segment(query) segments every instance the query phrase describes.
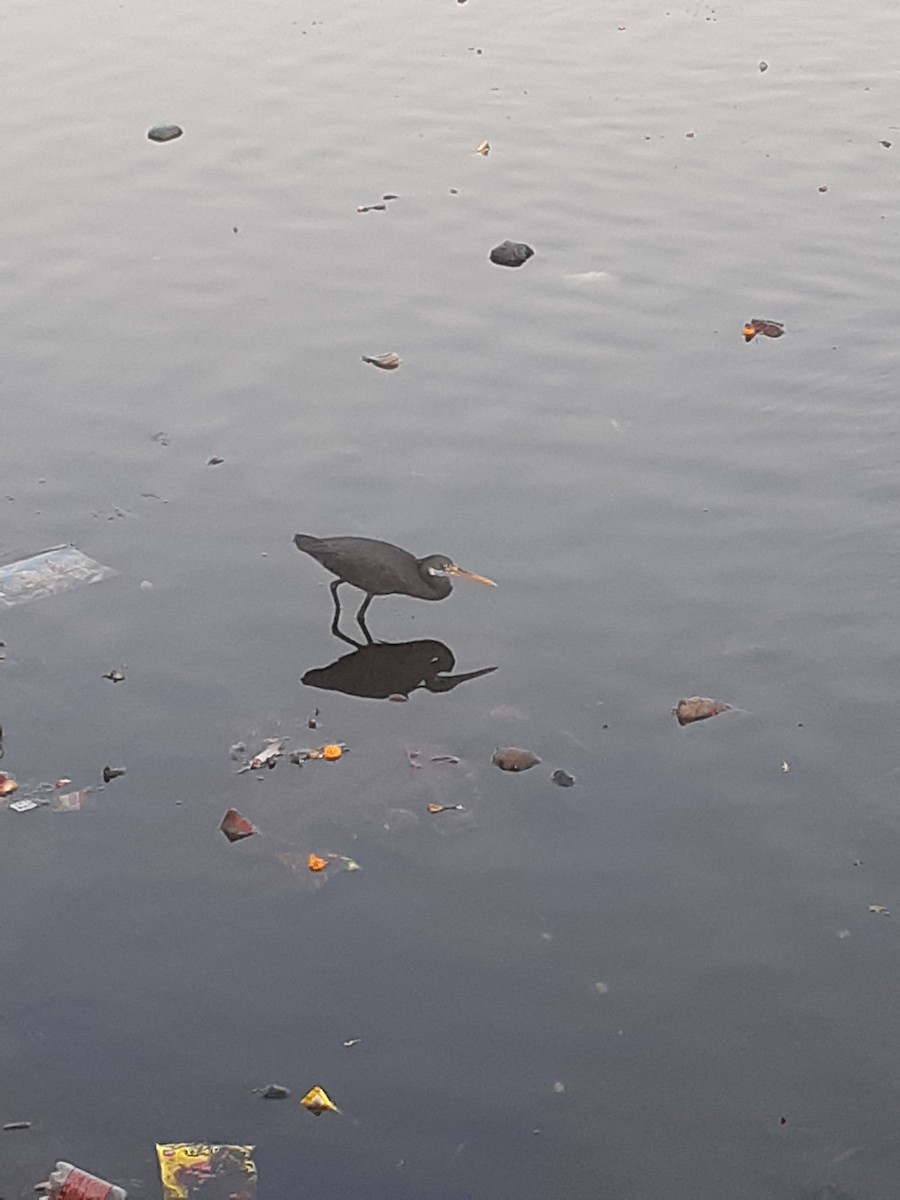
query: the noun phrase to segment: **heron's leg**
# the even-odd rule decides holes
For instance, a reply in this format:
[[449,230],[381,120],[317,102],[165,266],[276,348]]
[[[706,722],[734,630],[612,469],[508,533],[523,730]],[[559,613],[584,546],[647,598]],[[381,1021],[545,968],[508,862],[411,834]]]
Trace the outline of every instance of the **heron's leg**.
[[373,594],[367,594],[364,601],[356,615],[356,620],[366,637],[369,644],[373,644],[373,639],[367,627],[365,620],[365,614],[373,598]]
[[338,624],[341,613],[341,606],[338,594],[338,588],[342,580],[335,580],[330,584],[330,588],[334,603],[334,615],[331,630],[334,635],[340,637],[338,629]]

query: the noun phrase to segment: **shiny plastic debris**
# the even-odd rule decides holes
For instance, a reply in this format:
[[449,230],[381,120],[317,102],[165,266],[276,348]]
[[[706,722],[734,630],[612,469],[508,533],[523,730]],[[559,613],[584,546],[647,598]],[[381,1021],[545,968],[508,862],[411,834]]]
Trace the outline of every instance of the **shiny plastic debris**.
[[399,367],[402,361],[399,355],[394,352],[389,352],[374,356],[362,355],[362,361],[380,368],[384,370],[393,370]]
[[252,1158],[254,1147],[250,1145],[229,1145],[198,1143],[177,1143],[173,1144],[156,1144],[164,1200],[210,1200],[214,1197],[226,1197],[230,1200],[257,1200],[257,1170]]
[[491,150],[490,142],[484,140],[477,148],[476,153],[485,157],[489,155]]
[[220,826],[221,831],[231,843],[244,839],[258,833],[257,827],[234,808],[229,808],[224,816]]
[[314,1086],[299,1102],[316,1117],[325,1111],[331,1111],[339,1114],[340,1111],[321,1086]]
[[265,767],[272,769],[276,764],[276,759],[283,754],[284,746],[284,739],[270,739],[264,748],[250,760],[249,769],[256,770]]
[[115,683],[124,681],[125,676],[121,670],[113,669],[103,675],[103,678]]
[[57,794],[51,803],[51,807],[54,812],[61,812],[80,811],[90,806],[92,793],[90,788],[84,788],[77,791]]
[[527,770],[540,763],[540,758],[527,749],[512,747],[496,749],[492,757],[492,763],[502,770],[512,772],[521,772]]
[[67,1162],[58,1161],[49,1177],[49,1194],[52,1200],[126,1200],[127,1193],[122,1187],[110,1183]]
[[24,798],[17,801],[10,802],[8,806],[11,810],[21,813],[35,809],[40,806],[35,801]]
[[0,567],[0,604],[9,607],[68,591],[81,586],[101,581],[115,575],[115,571],[89,558],[72,546],[60,546]]
[[742,332],[746,342],[752,341],[758,334],[771,338],[780,338],[785,332],[783,323],[759,319],[753,319],[743,326]]
[[694,722],[705,720],[730,710],[732,706],[726,703],[703,697],[695,696],[681,699],[672,711],[681,727]]

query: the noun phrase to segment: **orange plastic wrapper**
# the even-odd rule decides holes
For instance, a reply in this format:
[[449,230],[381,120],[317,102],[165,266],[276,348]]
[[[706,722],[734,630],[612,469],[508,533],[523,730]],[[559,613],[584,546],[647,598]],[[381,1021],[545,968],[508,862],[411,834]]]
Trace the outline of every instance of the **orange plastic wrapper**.
[[257,1170],[252,1158],[254,1147],[249,1145],[228,1145],[201,1143],[175,1143],[171,1144],[157,1144],[157,1150],[164,1200],[257,1200]]

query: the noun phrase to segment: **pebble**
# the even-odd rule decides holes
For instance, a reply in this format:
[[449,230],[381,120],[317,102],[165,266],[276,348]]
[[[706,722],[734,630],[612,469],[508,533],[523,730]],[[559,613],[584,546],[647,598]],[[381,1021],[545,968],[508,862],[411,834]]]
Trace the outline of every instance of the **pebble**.
[[510,267],[521,267],[535,252],[531,247],[524,243],[507,240],[491,249],[489,257],[494,264]]
[[166,142],[182,136],[183,132],[182,128],[173,124],[152,126],[148,131],[147,138],[156,142]]

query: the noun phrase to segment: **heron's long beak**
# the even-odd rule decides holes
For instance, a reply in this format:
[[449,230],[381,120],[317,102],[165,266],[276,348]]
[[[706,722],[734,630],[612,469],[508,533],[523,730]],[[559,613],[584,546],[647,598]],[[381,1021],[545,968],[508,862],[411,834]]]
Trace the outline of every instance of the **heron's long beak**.
[[495,582],[485,577],[470,572],[463,569],[456,565],[451,563],[446,568],[448,574],[463,578],[487,586],[494,587],[498,586]]

